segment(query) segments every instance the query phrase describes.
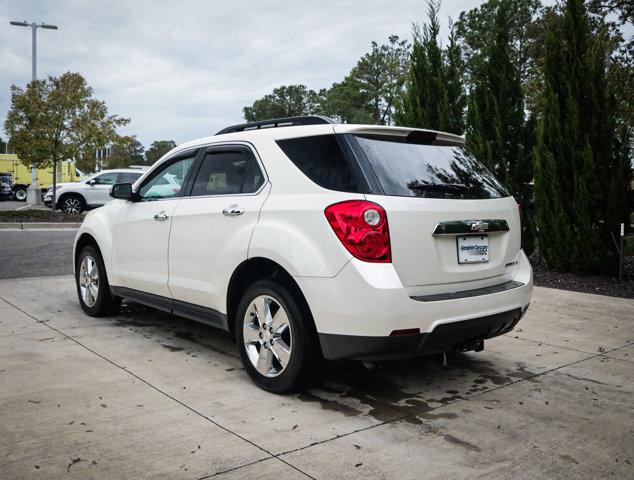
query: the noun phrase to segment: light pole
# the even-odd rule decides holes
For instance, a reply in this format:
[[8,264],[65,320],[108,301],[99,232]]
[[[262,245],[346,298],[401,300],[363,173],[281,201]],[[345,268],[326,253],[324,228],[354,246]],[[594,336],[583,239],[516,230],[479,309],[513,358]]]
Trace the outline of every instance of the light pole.
[[[32,27],[32,80],[36,80],[37,76],[37,68],[36,64],[37,56],[37,29],[40,28],[57,30],[59,28],[55,25],[45,24],[46,23],[37,24],[33,22],[29,24],[25,21],[21,22],[17,21],[10,21],[11,25],[15,26]],[[32,174],[31,189],[37,189],[37,172],[35,166],[32,166]],[[32,203],[42,203],[38,196],[31,200]]]

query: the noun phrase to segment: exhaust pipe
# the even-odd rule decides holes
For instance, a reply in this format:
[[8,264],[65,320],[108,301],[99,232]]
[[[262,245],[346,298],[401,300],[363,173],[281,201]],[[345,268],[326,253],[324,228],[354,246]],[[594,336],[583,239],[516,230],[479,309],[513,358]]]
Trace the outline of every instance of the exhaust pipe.
[[470,351],[481,352],[484,348],[484,338],[478,337],[480,338],[474,338],[458,344],[454,345],[453,351],[460,352],[465,352]]

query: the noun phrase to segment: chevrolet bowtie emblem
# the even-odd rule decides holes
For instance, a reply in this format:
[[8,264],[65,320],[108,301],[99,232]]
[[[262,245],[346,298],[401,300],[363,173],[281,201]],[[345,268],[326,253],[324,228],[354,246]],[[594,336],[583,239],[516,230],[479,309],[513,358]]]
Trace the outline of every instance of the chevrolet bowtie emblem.
[[486,222],[480,221],[476,221],[472,223],[471,224],[471,230],[473,231],[477,231],[482,232],[487,230],[489,226],[490,225]]

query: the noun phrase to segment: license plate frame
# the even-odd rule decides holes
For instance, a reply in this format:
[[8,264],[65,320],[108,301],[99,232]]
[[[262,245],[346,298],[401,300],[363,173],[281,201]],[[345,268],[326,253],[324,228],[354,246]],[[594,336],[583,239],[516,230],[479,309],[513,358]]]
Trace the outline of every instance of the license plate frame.
[[467,264],[488,263],[490,258],[489,243],[489,238],[487,234],[478,234],[474,235],[460,235],[456,237],[456,247],[458,264],[462,265]]

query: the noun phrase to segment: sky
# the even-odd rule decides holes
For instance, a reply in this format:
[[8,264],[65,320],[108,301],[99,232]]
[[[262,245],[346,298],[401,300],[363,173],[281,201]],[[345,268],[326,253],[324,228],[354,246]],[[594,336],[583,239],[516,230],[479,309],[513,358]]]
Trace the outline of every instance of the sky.
[[[411,25],[425,18],[425,0],[312,0],[181,0],[177,1],[113,0],[0,0],[0,137],[6,138],[3,127],[10,102],[10,85],[24,86],[31,80],[31,28],[9,26],[10,20],[55,24],[60,30],[37,30],[37,77],[56,76],[68,71],[81,73],[93,89],[95,98],[105,101],[111,113],[132,119],[120,133],[135,135],[147,147],[154,140],[171,139],[179,143],[212,134],[226,126],[243,122],[242,109],[280,85],[301,83],[316,90],[342,80],[361,56],[368,52],[372,41],[385,42],[392,33],[411,40]],[[442,24],[441,37],[445,38],[448,31],[448,15],[456,19],[460,11],[478,6],[480,0],[444,0],[439,16]]]

